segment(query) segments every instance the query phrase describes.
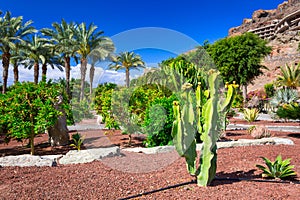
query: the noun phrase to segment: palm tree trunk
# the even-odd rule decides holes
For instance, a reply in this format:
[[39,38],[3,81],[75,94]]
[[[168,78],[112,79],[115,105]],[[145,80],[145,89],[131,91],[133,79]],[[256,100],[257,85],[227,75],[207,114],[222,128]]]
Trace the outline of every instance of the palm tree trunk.
[[129,88],[130,82],[129,72],[129,68],[127,66],[126,71],[126,84],[127,88]]
[[45,64],[42,65],[42,81],[45,81],[46,82],[47,66],[46,62]]
[[87,60],[86,58],[82,58],[81,61],[81,65],[80,69],[81,75],[81,85],[80,96],[80,100],[81,102],[84,98],[84,93],[85,79],[87,67]]
[[34,64],[34,83],[37,84],[38,84],[39,72],[39,63],[37,62],[35,63]]
[[10,54],[8,51],[7,53],[3,53],[2,57],[3,73],[3,80],[2,93],[4,94],[6,92],[7,88],[8,72],[9,66]]
[[92,64],[90,70],[90,98],[92,98],[92,91],[93,85],[94,75],[95,69],[94,64]]
[[13,67],[14,77],[14,84],[16,84],[19,80],[19,73],[18,66],[17,62],[13,64],[15,65]]
[[70,57],[67,56],[65,57],[64,58],[65,71],[66,75],[66,90],[68,97],[69,101],[71,98],[70,83]]

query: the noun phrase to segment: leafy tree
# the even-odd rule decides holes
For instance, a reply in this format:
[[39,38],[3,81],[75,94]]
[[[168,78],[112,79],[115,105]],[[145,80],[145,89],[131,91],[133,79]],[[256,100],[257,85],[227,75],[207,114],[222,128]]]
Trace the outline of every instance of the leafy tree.
[[223,78],[225,82],[229,82],[236,81],[239,85],[243,86],[243,95],[245,101],[247,92],[247,85],[256,77],[262,73],[261,69],[265,68],[261,63],[262,59],[271,52],[271,47],[267,47],[267,42],[256,35],[252,33],[244,33],[244,34],[237,36],[225,38],[218,41],[208,47],[207,50],[210,55],[213,59]]
[[24,23],[23,22],[23,18],[22,16],[16,17],[11,17],[11,13],[10,12],[6,12],[4,16],[0,18],[0,49],[2,54],[3,76],[3,84],[2,93],[5,93],[7,88],[8,70],[10,62],[11,53],[11,49],[12,50],[16,48],[16,43],[23,41],[23,38],[28,35],[37,31],[35,29],[32,25],[31,27],[32,21],[28,21]]
[[143,68],[145,67],[145,63],[143,61],[141,57],[133,52],[121,52],[116,56],[112,58],[112,63],[110,64],[110,68],[116,70],[125,69],[126,77],[126,86],[129,87],[130,83],[130,69],[134,69]]
[[281,76],[280,74],[277,78],[277,84],[280,86],[284,86],[293,89],[295,89],[300,86],[300,65],[294,66],[289,66],[287,63],[285,67],[286,68],[280,67],[281,71]]
[[8,136],[13,138],[20,139],[29,139],[30,143],[31,150],[31,154],[34,154],[34,139],[37,134],[42,133],[47,129],[52,126],[56,123],[57,119],[62,113],[55,108],[59,101],[57,97],[59,96],[61,91],[58,85],[54,85],[50,83],[42,82],[35,84],[30,82],[16,83],[6,94],[0,94],[0,113],[2,114],[2,118],[1,123],[6,125],[8,132]]

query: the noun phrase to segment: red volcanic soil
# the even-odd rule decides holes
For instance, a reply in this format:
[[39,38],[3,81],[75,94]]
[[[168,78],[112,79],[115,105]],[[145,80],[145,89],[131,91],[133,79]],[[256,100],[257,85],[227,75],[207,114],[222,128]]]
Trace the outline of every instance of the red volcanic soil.
[[[299,199],[300,189],[299,179],[300,169],[300,133],[278,132],[271,132],[273,136],[288,138],[294,141],[295,145],[267,145],[227,148],[218,150],[217,176],[210,186],[204,187],[197,186],[195,179],[187,173],[184,159],[179,157],[175,151],[148,155],[143,153],[131,153],[121,150],[121,156],[109,158],[84,164],[66,165],[59,165],[55,167],[0,167],[0,199]],[[273,160],[280,154],[285,159],[290,157],[298,176],[291,180],[267,180],[261,178],[261,171],[256,168],[255,164],[264,164],[260,157],[266,157]],[[117,145],[123,148],[127,145],[128,135],[123,135],[118,131],[90,130],[79,133],[87,136],[86,148],[95,147],[103,147]],[[50,148],[47,144],[47,135],[43,134],[36,138],[36,151],[39,155],[46,154],[55,154],[66,153],[71,147]],[[0,140],[0,155],[12,155],[29,152],[20,143],[12,142],[7,145]],[[245,129],[226,132],[226,140],[235,140],[241,138],[251,138]],[[142,146],[143,136],[134,135],[133,140],[134,146]],[[89,140],[89,135],[93,135],[94,140]],[[271,122],[254,122],[264,124]],[[292,123],[291,125],[299,125],[299,123]],[[239,124],[244,121],[235,121]],[[95,139],[96,134],[99,139]],[[286,125],[284,122],[279,124]]]

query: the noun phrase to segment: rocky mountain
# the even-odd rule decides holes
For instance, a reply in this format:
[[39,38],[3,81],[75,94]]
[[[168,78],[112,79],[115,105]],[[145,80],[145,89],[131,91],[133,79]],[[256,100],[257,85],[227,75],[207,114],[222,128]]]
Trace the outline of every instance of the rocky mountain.
[[270,10],[258,10],[253,13],[251,19],[244,19],[242,25],[230,29],[228,35],[232,36],[241,34],[245,32],[252,32],[256,34],[263,39],[268,40],[268,45],[272,46],[272,51],[271,55],[266,57],[263,63],[268,69],[264,71],[264,74],[254,80],[252,85],[249,85],[248,91],[263,88],[264,84],[271,82],[276,79],[276,75],[280,73],[280,66],[284,66],[285,64],[294,65],[300,63],[300,52],[298,51],[298,47],[300,40],[300,0],[291,0],[281,3],[276,9]]

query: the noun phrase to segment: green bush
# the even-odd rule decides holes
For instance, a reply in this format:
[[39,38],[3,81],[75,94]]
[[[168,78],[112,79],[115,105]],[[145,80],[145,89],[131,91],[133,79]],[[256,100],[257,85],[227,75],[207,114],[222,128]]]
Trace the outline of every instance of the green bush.
[[241,92],[237,92],[232,103],[232,108],[243,108],[243,96]]
[[257,165],[255,166],[263,171],[262,176],[262,177],[269,178],[277,178],[281,179],[289,177],[294,176],[296,175],[295,171],[291,170],[295,167],[292,165],[290,165],[290,161],[291,159],[282,160],[282,158],[279,154],[274,162],[272,162],[268,159],[264,157],[262,157],[262,158],[267,166],[267,167],[261,165]]
[[295,120],[300,119],[300,107],[298,103],[294,102],[295,103],[285,104],[284,104],[277,109],[276,113],[278,117],[285,119],[291,119]]
[[0,112],[2,115],[0,123],[6,127],[8,136],[9,137],[17,139],[29,139],[30,143],[31,150],[31,154],[34,154],[34,138],[37,134],[44,133],[44,131],[55,124],[57,120],[58,116],[62,114],[56,107],[60,105],[63,110],[67,110],[69,104],[63,103],[57,104],[61,99],[57,98],[63,94],[63,89],[57,84],[42,82],[36,84],[29,82],[24,82],[13,85],[6,94],[0,94]]
[[267,83],[269,84],[265,84],[264,87],[265,92],[267,96],[267,98],[270,98],[274,96],[275,92],[274,84],[272,83]]
[[175,94],[174,94],[169,97],[164,97],[155,99],[152,103],[146,110],[146,115],[144,123],[144,132],[145,132],[147,136],[145,142],[144,142],[147,147],[159,146],[163,145],[167,145],[172,143],[172,135],[171,135],[173,120],[174,122],[173,105],[173,101],[179,100],[178,99]]
[[94,117],[92,113],[90,111],[91,109],[87,100],[85,100],[85,99],[79,102],[76,98],[75,98],[71,100],[72,107],[73,119],[75,123],[82,121],[82,119],[87,118],[85,119],[90,119]]

